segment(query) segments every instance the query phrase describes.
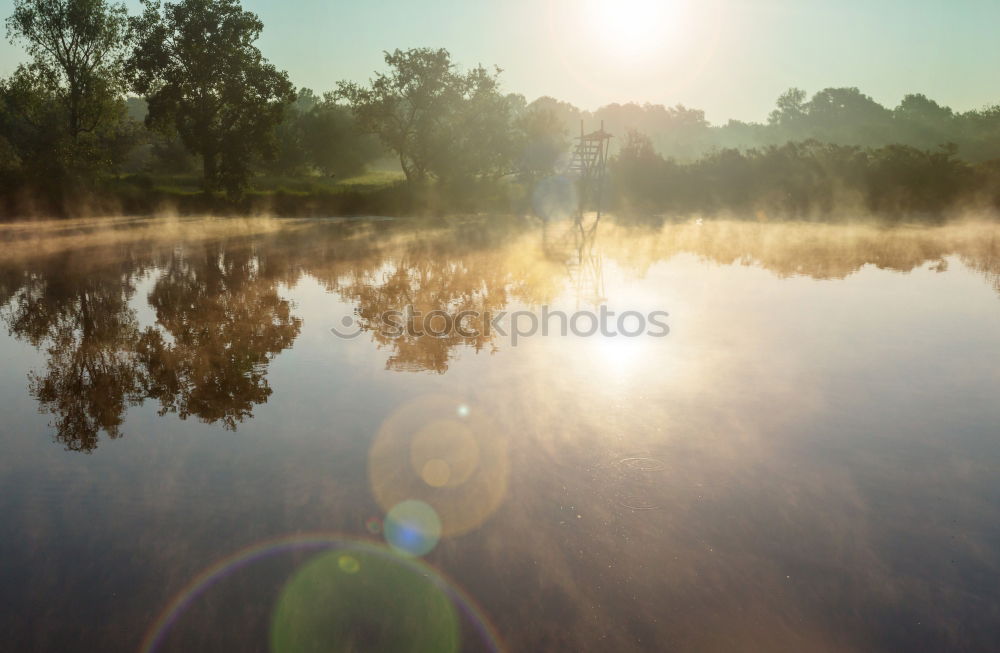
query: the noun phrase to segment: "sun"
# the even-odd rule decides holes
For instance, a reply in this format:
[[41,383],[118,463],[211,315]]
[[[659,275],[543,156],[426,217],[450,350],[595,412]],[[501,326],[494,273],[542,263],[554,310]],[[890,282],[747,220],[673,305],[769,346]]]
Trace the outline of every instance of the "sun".
[[588,18],[599,39],[609,53],[627,57],[647,56],[655,53],[666,45],[673,23],[672,0],[588,0]]

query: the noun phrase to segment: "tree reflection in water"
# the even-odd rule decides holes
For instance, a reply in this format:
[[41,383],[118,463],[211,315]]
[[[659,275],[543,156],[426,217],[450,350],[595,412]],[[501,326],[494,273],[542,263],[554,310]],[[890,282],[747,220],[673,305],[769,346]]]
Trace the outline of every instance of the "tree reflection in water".
[[[293,315],[290,303],[278,295],[278,281],[249,242],[202,242],[164,253],[159,244],[141,241],[124,248],[96,247],[81,257],[79,249],[10,262],[23,267],[20,276],[9,267],[5,272],[3,317],[11,333],[46,352],[45,371],[30,373],[29,389],[42,411],[52,414],[56,439],[72,451],[90,451],[98,446],[101,431],[114,440],[119,437],[127,408],[151,398],[160,402],[160,415],[175,411],[183,420],[190,416],[231,429],[251,416],[254,405],[266,402],[271,392],[266,379],[268,361],[293,343],[301,328],[301,320]],[[141,330],[132,300],[138,279],[151,270],[160,274],[146,300],[158,318],[156,325]]]
[[19,288],[13,289],[3,316],[12,333],[45,350],[47,356],[44,371],[29,373],[29,389],[44,411],[54,415],[55,438],[71,450],[88,451],[96,447],[101,430],[113,439],[118,437],[127,407],[141,402],[145,398],[146,374],[138,359],[135,345],[140,336],[136,314],[127,306],[134,292],[134,269],[129,265],[118,265],[73,274],[71,256],[65,255],[46,261],[38,268],[25,273]]
[[[307,274],[354,306],[359,324],[376,347],[387,350],[387,370],[445,373],[460,350],[495,351],[499,345],[485,328],[486,315],[516,306],[534,307],[574,293],[578,308],[604,301],[603,267],[608,260],[629,275],[641,275],[652,265],[686,252],[720,265],[755,265],[781,276],[803,275],[821,279],[843,278],[868,265],[905,272],[929,263],[944,271],[949,255],[983,275],[1000,293],[1000,232],[990,223],[894,230],[865,225],[764,224],[726,221],[631,227],[603,223],[599,231],[499,219],[442,225],[360,222],[239,220],[174,223],[140,220],[107,228],[96,222],[84,227],[48,222],[31,228],[0,228],[0,304],[9,332],[46,353],[43,369],[29,374],[29,389],[42,411],[51,414],[56,439],[70,450],[92,451],[102,434],[117,439],[128,408],[155,398],[162,414],[171,413],[234,429],[272,394],[267,378],[269,362],[295,342],[303,323],[281,291]],[[411,333],[392,339],[379,327],[382,313],[409,308],[423,312],[441,311],[453,318],[464,311],[475,311],[480,322],[468,324],[478,335]],[[137,283],[152,274],[152,287],[145,299],[157,318],[154,325],[141,329],[135,304]]]
[[174,411],[183,419],[193,415],[208,423],[220,422],[229,430],[252,415],[253,406],[266,402],[272,392],[266,380],[267,367],[271,359],[294,342],[301,329],[301,320],[292,315],[290,303],[279,296],[276,281],[267,278],[254,251],[246,247],[228,249],[216,243],[204,247],[194,257],[173,256],[147,299],[156,313],[157,326],[146,329],[138,340],[136,348],[146,381],[145,395],[160,401],[160,415]]

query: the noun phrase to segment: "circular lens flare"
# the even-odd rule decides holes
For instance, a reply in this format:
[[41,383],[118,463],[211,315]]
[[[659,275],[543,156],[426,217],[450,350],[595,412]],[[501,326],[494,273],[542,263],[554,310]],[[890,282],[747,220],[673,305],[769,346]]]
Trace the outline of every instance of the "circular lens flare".
[[144,653],[154,653],[160,649],[175,624],[212,588],[246,568],[264,560],[293,552],[316,551],[332,551],[336,553],[335,564],[342,575],[365,577],[364,570],[373,557],[383,558],[389,563],[403,567],[414,575],[428,579],[445,593],[452,604],[462,612],[463,620],[473,627],[479,640],[489,652],[506,650],[498,633],[471,596],[441,573],[415,557],[400,557],[389,548],[335,534],[315,533],[303,533],[257,543],[235,552],[206,568],[186,585],[163,608],[145,635],[140,650]]
[[[388,512],[411,500],[430,507],[440,520],[440,536],[458,535],[477,528],[499,507],[506,493],[509,469],[508,440],[481,409],[472,409],[465,418],[456,417],[462,404],[449,397],[432,395],[416,399],[402,406],[383,422],[369,453],[369,480],[379,507]],[[388,533],[389,521],[388,516],[384,527]]]
[[456,487],[465,483],[477,469],[480,459],[480,450],[475,438],[466,423],[451,419],[432,421],[417,431],[411,442],[411,463],[414,469],[430,487]]
[[392,508],[386,516],[385,525],[385,538],[393,549],[402,554],[420,557],[431,551],[440,539],[441,533],[441,521],[433,508],[424,502],[416,500],[407,500]]
[[275,653],[307,653],[325,651],[438,651],[445,653],[458,651],[460,639],[459,620],[451,601],[441,585],[396,559],[359,549],[347,549],[323,554],[305,564],[285,586],[278,601],[271,627],[271,650]]

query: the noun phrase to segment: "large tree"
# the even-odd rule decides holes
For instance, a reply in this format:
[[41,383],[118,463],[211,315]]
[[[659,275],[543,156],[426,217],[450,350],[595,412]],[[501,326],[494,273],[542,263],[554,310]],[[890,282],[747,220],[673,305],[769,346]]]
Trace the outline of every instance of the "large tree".
[[36,167],[47,166],[47,172],[59,172],[71,167],[79,171],[91,171],[109,159],[108,140],[116,140],[115,131],[124,116],[123,92],[125,87],[124,65],[127,48],[127,14],[123,5],[100,0],[15,0],[13,13],[7,20],[8,38],[14,43],[22,43],[31,59],[17,68],[13,76],[3,82],[4,113],[3,128],[6,136],[24,159]]
[[453,102],[446,108],[447,114],[441,118],[448,127],[436,133],[431,159],[436,176],[444,182],[463,182],[477,177],[495,179],[512,172],[518,145],[515,122],[520,106],[519,98],[515,95],[504,95],[500,92],[499,75],[501,71],[498,67],[491,70],[478,65],[465,73],[454,76]]
[[348,82],[339,82],[337,95],[347,100],[361,128],[378,136],[386,147],[396,153],[407,179],[412,182],[421,182],[431,175],[444,182],[457,182],[477,178],[495,178],[511,172],[518,155],[515,123],[520,106],[517,96],[504,96],[500,91],[499,79],[500,69],[477,66],[464,73],[456,71],[447,50],[419,48],[384,54],[389,71],[377,73],[366,86]]
[[143,0],[144,14],[132,21],[137,40],[134,53],[135,91],[147,97],[149,104],[148,125],[165,129],[175,129],[188,149],[202,158],[205,190],[224,189],[231,194],[239,193],[245,185],[254,156],[273,152],[275,126],[280,123],[285,107],[294,100],[294,91],[286,73],[278,70],[264,58],[255,44],[264,26],[255,14],[243,10],[238,0],[183,0],[162,5],[152,0]]
[[344,81],[338,83],[338,95],[348,101],[361,127],[378,136],[384,145],[397,154],[402,169],[408,181],[421,182],[427,177],[431,167],[436,143],[447,126],[447,117],[459,91],[450,55],[446,49],[417,48],[405,51],[397,50],[384,56],[389,71],[377,73],[367,86]]

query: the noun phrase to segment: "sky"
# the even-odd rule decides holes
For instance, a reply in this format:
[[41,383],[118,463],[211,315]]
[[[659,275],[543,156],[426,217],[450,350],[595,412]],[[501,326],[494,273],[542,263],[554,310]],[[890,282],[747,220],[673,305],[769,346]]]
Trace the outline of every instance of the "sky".
[[[294,83],[320,92],[331,89],[339,79],[364,80],[382,66],[382,50],[415,47],[445,47],[460,66],[496,65],[503,69],[504,88],[532,99],[546,94],[590,110],[612,102],[646,102],[702,108],[711,122],[721,124],[730,119],[763,122],[778,96],[793,85],[812,93],[831,86],[856,86],[886,106],[895,106],[906,93],[921,93],[960,111],[1000,103],[1000,40],[995,33],[1000,21],[1000,0],[461,0],[367,0],[361,3],[332,0],[244,0],[244,7],[259,14],[266,27],[258,46],[275,65],[288,71]],[[5,42],[0,47],[0,74],[8,75],[24,57],[21,48]],[[14,0],[0,0],[0,15],[10,15]]]

